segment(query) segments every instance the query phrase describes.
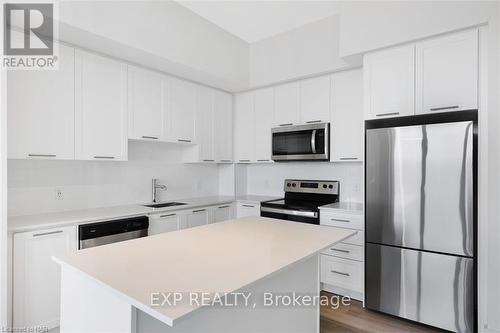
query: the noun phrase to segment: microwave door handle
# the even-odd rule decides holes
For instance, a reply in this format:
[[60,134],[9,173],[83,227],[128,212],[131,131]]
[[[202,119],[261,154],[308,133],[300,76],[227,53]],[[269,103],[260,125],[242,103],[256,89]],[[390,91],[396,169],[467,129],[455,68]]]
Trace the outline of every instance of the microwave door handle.
[[314,129],[312,132],[311,139],[311,143],[312,153],[315,154],[316,154],[316,141],[315,143],[316,135],[316,131],[318,130]]

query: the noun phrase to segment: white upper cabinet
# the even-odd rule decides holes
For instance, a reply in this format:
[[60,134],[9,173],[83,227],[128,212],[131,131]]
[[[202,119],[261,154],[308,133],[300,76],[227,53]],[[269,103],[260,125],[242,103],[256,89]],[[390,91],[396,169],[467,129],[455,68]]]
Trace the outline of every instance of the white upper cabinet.
[[478,103],[478,31],[475,29],[431,39],[416,44],[416,113],[440,112],[473,109],[477,109]]
[[132,66],[128,66],[128,113],[129,117],[128,130],[128,135],[129,139],[158,140],[163,139],[163,83],[162,76],[157,73],[136,67]]
[[275,87],[275,105],[274,122],[275,126],[287,126],[299,123],[300,121],[300,82],[293,82]]
[[7,113],[9,130],[8,135],[8,157],[17,159],[34,158],[65,159],[74,159],[74,49],[63,45],[59,45],[59,68],[55,70],[25,70],[8,71],[7,78]]
[[196,100],[197,104],[196,111],[196,142],[198,143],[199,155],[199,160],[205,162],[215,162],[214,151],[214,114],[213,105],[214,95],[213,90],[199,85],[197,88],[197,96]]
[[401,116],[414,115],[415,55],[415,45],[406,45],[369,54],[364,57],[364,83],[365,105],[365,117],[368,119]]
[[195,141],[195,124],[196,108],[197,104],[196,99],[196,85],[186,81],[173,78],[168,78],[168,88],[166,112],[167,116],[166,121],[169,134],[169,140],[176,142],[190,143]]
[[115,60],[80,50],[75,50],[75,147],[76,159],[93,160],[127,160],[127,111],[126,106],[127,98],[127,65]]
[[332,109],[331,110],[331,160],[344,162],[355,161],[362,161],[363,157],[364,120],[363,117],[363,77],[361,69],[357,69],[338,73],[331,76],[332,83],[331,88]]
[[273,126],[274,104],[274,88],[267,88],[254,91],[255,132],[254,136],[255,140],[255,160],[258,162],[271,162],[271,129]]
[[236,162],[245,163],[251,162],[255,160],[255,129],[254,106],[254,96],[252,92],[248,92],[236,95],[235,99],[234,122],[234,132],[235,142],[234,153]]
[[320,77],[304,80],[300,82],[300,119],[301,123],[311,123],[326,122],[330,121],[330,76],[323,76]]
[[217,162],[232,162],[233,140],[233,118],[232,95],[221,91],[214,91],[214,127],[215,131],[214,136],[215,148],[215,158]]

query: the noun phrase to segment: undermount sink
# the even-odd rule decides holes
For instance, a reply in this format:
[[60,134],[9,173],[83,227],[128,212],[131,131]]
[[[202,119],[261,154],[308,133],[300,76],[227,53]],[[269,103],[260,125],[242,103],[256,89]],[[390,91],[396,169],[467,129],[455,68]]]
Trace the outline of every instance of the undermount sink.
[[185,205],[188,203],[176,202],[167,202],[165,203],[160,203],[154,204],[144,205],[145,207],[156,208],[161,208],[175,206]]

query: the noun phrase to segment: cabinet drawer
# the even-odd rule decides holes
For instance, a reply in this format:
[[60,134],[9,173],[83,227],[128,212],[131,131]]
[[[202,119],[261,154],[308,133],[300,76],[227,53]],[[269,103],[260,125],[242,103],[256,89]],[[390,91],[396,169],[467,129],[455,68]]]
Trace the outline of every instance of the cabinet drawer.
[[360,246],[364,246],[364,232],[360,230],[355,230],[356,232],[356,234],[345,239],[345,240],[341,242],[344,243]]
[[320,224],[325,225],[344,228],[357,229],[364,229],[364,223],[362,214],[348,214],[333,212],[327,212],[322,210],[320,213]]
[[363,263],[356,261],[334,257],[322,254],[321,257],[321,282],[347,289],[359,292],[362,292],[363,288]]
[[329,255],[342,258],[360,261],[363,261],[364,255],[364,248],[361,246],[343,243],[340,243],[336,245],[324,251],[323,250],[323,254]]

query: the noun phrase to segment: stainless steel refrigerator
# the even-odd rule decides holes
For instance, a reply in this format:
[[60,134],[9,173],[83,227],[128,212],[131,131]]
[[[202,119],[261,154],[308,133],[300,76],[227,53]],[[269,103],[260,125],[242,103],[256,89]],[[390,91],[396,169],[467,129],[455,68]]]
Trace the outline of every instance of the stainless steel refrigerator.
[[477,192],[477,110],[459,112],[367,121],[365,136],[366,143],[365,182],[366,209],[365,286],[365,304],[368,308],[451,331],[460,332],[477,332],[477,252],[476,248]]

